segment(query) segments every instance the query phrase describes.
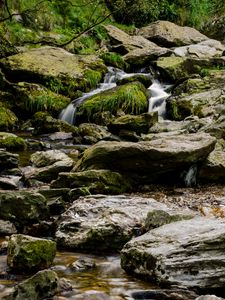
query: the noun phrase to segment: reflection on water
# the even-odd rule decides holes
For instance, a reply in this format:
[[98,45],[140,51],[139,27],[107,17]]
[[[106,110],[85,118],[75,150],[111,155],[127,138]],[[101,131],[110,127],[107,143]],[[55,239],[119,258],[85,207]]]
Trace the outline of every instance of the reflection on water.
[[[65,293],[63,297],[69,300],[75,299],[74,297],[80,294],[89,292],[92,294],[96,292],[103,292],[109,295],[114,299],[118,297],[121,299],[127,299],[127,295],[134,290],[145,290],[151,288],[150,284],[146,283],[127,275],[121,268],[119,256],[98,256],[68,252],[58,252],[54,261],[54,265],[51,269],[55,271],[61,277],[68,278],[71,282],[73,287],[73,291]],[[6,255],[0,255],[0,300],[8,289],[18,282],[26,278],[7,273]],[[76,272],[71,266],[75,261],[82,258],[84,259],[94,259],[96,267],[85,271]],[[54,298],[57,300],[58,296]]]

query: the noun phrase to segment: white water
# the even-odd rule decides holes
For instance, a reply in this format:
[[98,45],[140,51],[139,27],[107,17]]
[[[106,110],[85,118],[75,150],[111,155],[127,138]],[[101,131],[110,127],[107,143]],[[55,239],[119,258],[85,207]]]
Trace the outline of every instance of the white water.
[[159,81],[155,80],[154,80],[152,84],[148,89],[149,90],[151,95],[149,99],[149,110],[147,111],[151,112],[158,111],[158,113],[159,117],[164,118],[165,118],[166,112],[166,102],[165,100],[171,95],[165,91],[171,86],[169,85],[161,84]]
[[[84,93],[81,97],[74,100],[60,113],[59,119],[63,120],[70,124],[74,124],[75,120],[76,108],[80,105],[87,99],[94,95],[106,90],[113,88],[117,85],[116,82],[121,79],[132,76],[136,74],[141,74],[147,76],[152,77],[151,74],[141,73],[127,73],[119,69],[111,67],[108,67],[108,73],[105,75],[104,82],[100,84],[98,88],[94,90],[87,93]],[[160,117],[164,118],[165,114],[165,105],[166,107],[165,101],[169,95],[165,90],[170,86],[160,84],[159,81],[153,80],[153,84],[148,88],[151,94],[149,101],[149,112],[158,111]]]

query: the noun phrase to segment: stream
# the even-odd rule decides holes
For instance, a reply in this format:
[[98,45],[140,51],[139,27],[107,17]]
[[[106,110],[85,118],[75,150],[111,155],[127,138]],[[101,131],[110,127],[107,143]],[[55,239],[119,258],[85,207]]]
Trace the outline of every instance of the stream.
[[165,100],[170,96],[168,90],[172,85],[165,84],[154,78],[154,76],[150,73],[145,73],[145,70],[141,70],[140,72],[134,73],[127,73],[119,69],[111,67],[108,67],[108,72],[105,76],[103,83],[100,84],[98,88],[94,90],[84,94],[80,97],[72,101],[61,113],[59,117],[61,120],[65,121],[70,124],[75,124],[76,120],[76,108],[89,98],[94,95],[113,88],[117,86],[117,81],[127,77],[131,77],[135,75],[140,74],[151,78],[152,84],[148,87],[149,95],[149,107],[148,112],[158,111],[159,118],[164,119],[166,114],[166,104]]

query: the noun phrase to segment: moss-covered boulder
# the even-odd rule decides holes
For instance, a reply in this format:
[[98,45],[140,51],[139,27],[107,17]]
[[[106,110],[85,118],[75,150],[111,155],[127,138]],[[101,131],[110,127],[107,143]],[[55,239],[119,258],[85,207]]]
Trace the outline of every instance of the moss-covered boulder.
[[0,101],[0,130],[9,130],[14,129],[18,121],[18,119],[16,115],[2,103]]
[[100,57],[104,62],[107,66],[110,66],[118,68],[124,70],[128,69],[128,65],[124,60],[122,56],[114,52],[106,52],[102,54],[101,53]]
[[110,124],[108,126],[109,131],[113,133],[114,134],[118,134],[123,130],[133,131],[137,133],[138,134],[144,133],[148,133],[149,128],[155,124],[158,120],[158,116],[157,112],[153,112],[155,113],[147,113],[136,116],[132,115],[128,115],[122,116],[116,119]]
[[27,148],[28,144],[26,140],[22,138],[17,136],[14,134],[4,132],[0,132],[0,148],[4,148],[7,150],[11,150],[9,151],[16,150],[24,150]]
[[15,234],[10,237],[8,246],[7,257],[7,263],[10,269],[14,270],[18,273],[28,272],[28,273],[35,270],[39,270],[47,268],[51,265],[55,256],[56,252],[56,243],[50,240],[43,239],[31,237],[26,235],[19,234]]
[[71,101],[71,99],[67,97],[60,94],[56,93],[45,87],[37,84],[33,84],[24,82],[19,82],[16,88],[16,99],[14,105],[20,112],[21,117],[29,116],[34,113],[41,111],[46,111],[57,118],[59,114]]
[[134,75],[127,77],[125,77],[117,81],[117,85],[122,85],[127,83],[136,82],[134,81],[138,82],[141,82],[147,89],[152,83],[152,78],[151,80],[150,76],[147,76],[143,74],[134,74]]
[[18,53],[18,51],[15,46],[12,45],[9,40],[5,37],[4,30],[1,24],[0,29],[0,58],[4,58],[11,55]]
[[1,191],[0,194],[0,219],[7,220],[12,222],[19,227],[27,224],[31,224],[47,218],[48,216],[48,210],[45,197],[38,193],[33,192],[29,191]]
[[136,115],[147,111],[148,107],[148,96],[146,88],[139,82],[134,82],[119,86],[114,88],[100,93],[89,98],[80,106],[77,109],[76,119],[78,123],[82,123],[86,121],[96,123],[95,114],[101,112],[106,112],[108,111],[114,115],[117,115],[118,110],[122,110],[124,113]]
[[9,80],[13,82],[23,81],[40,83],[50,88],[52,91],[61,93],[66,95],[73,96],[75,95],[77,90],[86,91],[96,86],[106,72],[107,70],[101,59],[98,58],[94,55],[75,55],[68,52],[63,49],[55,47],[41,47],[28,50],[1,60],[0,65]]
[[79,133],[82,138],[82,143],[87,144],[94,144],[103,139],[105,139],[109,138],[111,134],[110,133],[105,126],[98,125],[91,123],[83,123],[81,124],[80,124],[78,129],[79,131]]
[[57,179],[50,184],[52,188],[63,188],[67,187],[72,189],[79,188],[83,188],[87,189],[89,193],[94,194],[120,194],[131,190],[131,186],[129,181],[119,173],[104,169],[98,170],[89,170],[81,172],[60,173]]
[[13,290],[7,295],[3,297],[3,300],[39,300],[52,298],[58,291],[58,287],[59,281],[57,274],[54,271],[50,270],[42,270],[37,273],[31,277],[21,282],[13,288]]
[[78,131],[77,127],[74,126],[69,124],[66,122],[52,117],[49,113],[45,112],[36,112],[33,117],[30,121],[35,130],[34,130],[36,134],[44,134],[57,132],[61,131],[66,132],[70,132],[77,133]]

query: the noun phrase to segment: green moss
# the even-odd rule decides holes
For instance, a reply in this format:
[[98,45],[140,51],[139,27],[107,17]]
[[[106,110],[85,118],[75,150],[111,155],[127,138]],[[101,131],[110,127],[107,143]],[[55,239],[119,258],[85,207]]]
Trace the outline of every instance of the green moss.
[[100,71],[88,69],[89,70],[85,70],[84,75],[84,89],[87,90],[93,89],[97,87],[98,83],[102,80],[102,73]]
[[121,86],[115,88],[101,93],[93,96],[83,103],[78,109],[77,115],[78,121],[80,117],[84,122],[84,120],[89,121],[93,121],[94,123],[93,116],[95,113],[108,111],[116,115],[119,109],[123,110],[125,113],[134,114],[139,114],[143,112],[147,111],[148,104],[147,97],[147,93],[145,88],[142,84],[138,82],[133,82],[135,83],[128,84]]
[[27,143],[23,138],[15,136],[4,136],[2,139],[0,136],[0,148],[6,148],[8,150],[23,150],[27,148]]
[[120,80],[118,80],[117,85],[122,85],[124,84],[133,82],[137,81],[141,82],[147,89],[152,83],[152,82],[150,78],[150,77],[140,74],[136,74],[136,75],[130,77],[126,77]]
[[104,63],[108,66],[112,66],[117,68],[125,70],[128,69],[128,65],[124,60],[122,56],[116,53],[112,52],[107,52],[100,55],[100,58],[103,59]]
[[14,128],[18,120],[16,116],[12,111],[5,107],[3,103],[0,102],[0,130],[8,130]]

